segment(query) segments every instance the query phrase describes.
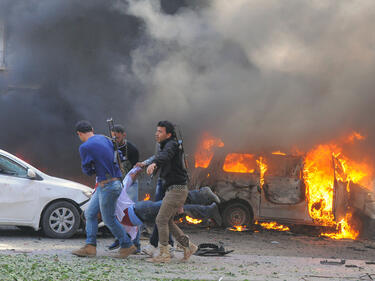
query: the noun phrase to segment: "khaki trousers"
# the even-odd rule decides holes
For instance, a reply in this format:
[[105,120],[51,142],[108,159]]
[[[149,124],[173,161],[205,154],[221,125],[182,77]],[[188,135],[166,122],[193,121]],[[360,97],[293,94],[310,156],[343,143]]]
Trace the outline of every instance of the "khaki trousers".
[[166,192],[166,194],[163,200],[158,214],[156,218],[156,224],[158,228],[159,234],[159,241],[161,245],[167,246],[168,244],[169,231],[182,246],[186,247],[190,244],[188,238],[178,226],[174,222],[174,217],[177,213],[179,209],[183,206],[188,194],[188,190],[187,187],[183,189],[172,189]]

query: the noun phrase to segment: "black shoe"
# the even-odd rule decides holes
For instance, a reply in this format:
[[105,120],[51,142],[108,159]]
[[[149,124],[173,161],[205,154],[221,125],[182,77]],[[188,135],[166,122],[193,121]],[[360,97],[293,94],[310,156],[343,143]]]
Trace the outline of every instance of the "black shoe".
[[110,246],[108,246],[109,251],[110,250],[114,250],[119,248],[120,246],[119,240],[116,239]]

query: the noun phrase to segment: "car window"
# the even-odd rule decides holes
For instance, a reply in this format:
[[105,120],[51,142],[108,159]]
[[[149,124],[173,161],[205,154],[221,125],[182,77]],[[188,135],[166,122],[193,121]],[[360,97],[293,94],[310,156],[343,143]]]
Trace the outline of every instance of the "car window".
[[23,177],[26,178],[27,176],[27,169],[24,167],[4,156],[0,155],[0,175],[2,174],[19,177]]
[[266,176],[292,177],[299,177],[302,163],[302,161],[301,157],[293,156],[272,155],[267,158],[267,169]]
[[250,154],[230,153],[230,154],[226,155],[225,160],[223,165],[223,169],[225,172],[244,173],[254,173],[257,167],[256,160],[254,156],[255,155]]

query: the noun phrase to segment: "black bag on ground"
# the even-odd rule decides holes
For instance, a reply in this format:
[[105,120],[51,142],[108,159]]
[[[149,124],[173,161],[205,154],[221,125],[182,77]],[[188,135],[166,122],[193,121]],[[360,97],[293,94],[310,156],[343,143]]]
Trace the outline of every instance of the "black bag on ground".
[[198,249],[195,254],[195,255],[202,256],[223,256],[234,251],[234,250],[225,251],[224,247],[222,242],[219,242],[219,245],[218,245],[211,243],[203,243],[198,245]]

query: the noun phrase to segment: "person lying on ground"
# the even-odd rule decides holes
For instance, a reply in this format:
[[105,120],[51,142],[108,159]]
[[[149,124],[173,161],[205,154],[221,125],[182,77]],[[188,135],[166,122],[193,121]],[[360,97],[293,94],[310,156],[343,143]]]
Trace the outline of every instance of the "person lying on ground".
[[[138,167],[135,167],[127,174],[123,181],[124,187],[119,197],[117,202],[115,214],[117,218],[124,227],[132,240],[138,232],[137,227],[145,223],[154,223],[163,201],[152,202],[154,201],[140,201],[136,202],[132,201],[127,193],[127,190],[135,179],[142,169]],[[208,187],[206,187],[199,190],[190,191],[191,195],[189,198],[189,204],[184,205],[183,210],[179,211],[194,217],[204,219],[212,218],[218,225],[222,225],[222,221],[217,204],[219,200],[215,194],[207,191]],[[115,249],[118,242],[116,242],[110,246],[110,249]],[[202,202],[211,203],[210,205],[200,205]]]

